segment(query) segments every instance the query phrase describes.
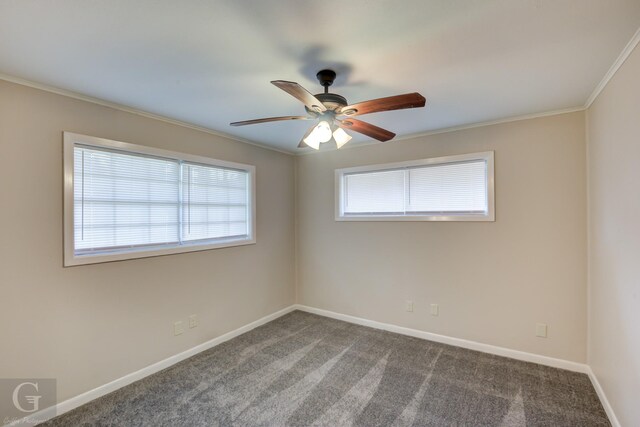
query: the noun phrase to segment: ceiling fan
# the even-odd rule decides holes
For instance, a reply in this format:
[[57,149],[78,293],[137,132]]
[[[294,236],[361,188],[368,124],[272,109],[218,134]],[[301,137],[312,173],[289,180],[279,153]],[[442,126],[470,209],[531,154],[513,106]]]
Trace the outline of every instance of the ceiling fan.
[[264,118],[229,123],[232,127],[276,121],[297,120],[319,120],[305,134],[297,148],[311,147],[318,150],[321,143],[329,142],[333,138],[339,149],[352,138],[344,129],[361,133],[379,141],[387,141],[395,137],[394,133],[363,121],[351,117],[355,116],[378,112],[411,108],[424,107],[426,101],[424,97],[418,93],[411,93],[349,104],[345,98],[337,94],[329,93],[328,89],[333,83],[337,74],[332,70],[325,69],[318,72],[316,76],[324,89],[324,93],[313,95],[296,82],[279,80],[271,81],[274,85],[301,101],[305,106],[307,116],[288,116]]

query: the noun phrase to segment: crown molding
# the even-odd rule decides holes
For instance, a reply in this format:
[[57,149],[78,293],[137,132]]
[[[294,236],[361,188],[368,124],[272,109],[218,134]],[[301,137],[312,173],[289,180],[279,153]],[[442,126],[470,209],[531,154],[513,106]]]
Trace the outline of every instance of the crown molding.
[[[495,120],[479,122],[468,124],[437,129],[425,132],[411,134],[399,136],[388,142],[383,143],[375,140],[370,139],[356,144],[344,146],[341,150],[353,149],[366,146],[383,144],[409,140],[441,134],[501,124],[552,116],[584,111],[586,108],[584,105],[575,107],[530,114],[509,117]],[[296,155],[306,155],[339,150],[334,147],[318,150],[306,151]]]
[[602,91],[627,59],[633,51],[640,41],[640,29],[639,27],[634,35],[624,48],[620,54],[607,72],[591,94],[585,103],[585,109],[588,109]]
[[263,144],[241,138],[205,127],[193,124],[142,110],[124,105],[104,100],[72,91],[48,85],[35,82],[6,74],[0,73],[0,80],[9,82],[56,94],[75,99],[103,106],[117,110],[156,120],[223,138],[268,150],[290,155],[295,155],[295,153],[279,149]]
[[505,118],[462,125],[438,129],[426,132],[411,134],[399,137],[394,140],[399,141],[434,135],[435,135],[470,129],[508,123],[545,117],[572,113],[582,111],[586,108],[582,106],[568,108],[548,111],[523,115],[509,117]]
[[[35,82],[9,75],[0,73],[0,79],[10,82],[80,100],[153,119],[235,141],[284,154],[296,156],[314,154],[321,152],[334,151],[338,148],[331,148],[300,152],[283,150],[201,126],[163,116],[120,104],[107,101],[75,92]],[[510,117],[499,119],[437,129],[425,132],[412,134],[397,137],[392,141],[396,142],[446,133],[518,121],[570,113],[587,110],[592,104],[640,42],[640,27],[638,29],[586,101],[584,105],[570,108]],[[341,149],[351,149],[381,143],[374,140],[368,140],[357,144],[349,145]]]
[[[587,99],[584,105],[571,108],[510,117],[496,120],[480,122],[464,125],[443,128],[425,132],[396,137],[392,141],[400,141],[463,130],[487,126],[543,117],[570,113],[587,110],[592,104],[640,42],[640,28],[639,28],[632,37],[599,83]],[[381,144],[374,140],[368,140],[357,144],[348,145],[341,149],[351,149],[371,145]],[[295,155],[303,155],[314,154],[321,152],[335,151],[338,148],[329,148],[318,151],[306,151],[302,153],[298,153]]]

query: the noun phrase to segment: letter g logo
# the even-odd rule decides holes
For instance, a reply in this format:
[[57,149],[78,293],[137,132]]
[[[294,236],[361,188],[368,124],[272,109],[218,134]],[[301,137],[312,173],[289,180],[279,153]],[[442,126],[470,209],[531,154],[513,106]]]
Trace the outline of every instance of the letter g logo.
[[38,390],[38,383],[34,382],[23,382],[14,389],[12,397],[14,406],[19,410],[26,413],[31,413],[37,411],[39,408],[39,401],[42,396],[38,395],[24,396],[27,402],[31,404],[32,408],[28,409],[23,408],[19,400],[19,394],[24,386],[32,386],[37,393]]

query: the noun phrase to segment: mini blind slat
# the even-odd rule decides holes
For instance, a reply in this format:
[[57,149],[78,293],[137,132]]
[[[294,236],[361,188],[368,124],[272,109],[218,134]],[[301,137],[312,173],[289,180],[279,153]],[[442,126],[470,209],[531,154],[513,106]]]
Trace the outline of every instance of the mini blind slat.
[[487,178],[487,165],[484,159],[401,168],[390,170],[352,173],[343,175],[343,202],[342,210],[345,215],[409,215],[484,214],[488,211]]

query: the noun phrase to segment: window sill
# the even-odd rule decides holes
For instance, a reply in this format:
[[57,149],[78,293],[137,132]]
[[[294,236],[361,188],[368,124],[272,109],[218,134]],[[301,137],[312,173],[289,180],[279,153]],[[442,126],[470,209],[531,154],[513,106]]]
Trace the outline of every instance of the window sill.
[[94,254],[76,255],[75,253],[65,254],[64,267],[103,263],[128,260],[169,255],[175,254],[204,251],[223,248],[256,244],[256,238],[248,239],[220,241],[214,243],[204,244],[185,244],[177,246],[170,246],[135,248],[126,251],[108,252],[102,252]]
[[334,221],[343,221],[347,222],[352,221],[364,221],[387,222],[394,222],[398,221],[403,222],[423,222],[427,221],[434,222],[440,221],[451,222],[495,222],[495,217],[491,214],[487,215],[448,215],[426,216],[404,215],[364,215],[360,216],[356,215],[342,216],[336,216]]

